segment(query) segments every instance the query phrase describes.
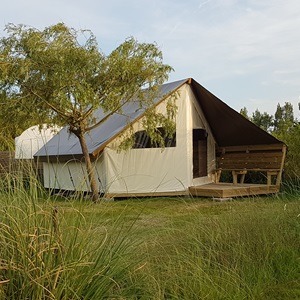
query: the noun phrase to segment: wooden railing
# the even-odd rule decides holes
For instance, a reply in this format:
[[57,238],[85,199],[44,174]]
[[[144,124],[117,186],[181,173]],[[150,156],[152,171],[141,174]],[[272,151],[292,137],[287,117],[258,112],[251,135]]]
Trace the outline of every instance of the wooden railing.
[[[232,171],[233,184],[244,183],[245,176],[249,171],[264,172],[267,174],[267,184],[272,186],[272,176],[276,177],[275,185],[278,186],[280,185],[286,152],[286,146],[283,144],[277,144],[273,145],[262,145],[240,146],[221,147],[217,149],[217,159],[216,182],[219,182],[222,171]],[[240,177],[238,181],[238,176]]]

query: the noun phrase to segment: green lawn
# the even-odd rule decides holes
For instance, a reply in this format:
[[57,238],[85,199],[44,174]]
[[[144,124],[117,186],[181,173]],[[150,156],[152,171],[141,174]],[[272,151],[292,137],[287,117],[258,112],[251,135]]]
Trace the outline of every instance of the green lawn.
[[[2,195],[1,222],[2,229],[1,234],[0,294],[5,299],[300,299],[300,202],[297,194],[257,198],[243,198],[222,202],[217,202],[202,198],[158,198],[132,199],[94,204],[85,200],[57,198],[41,199],[22,195]],[[58,213],[53,215],[54,206]]]

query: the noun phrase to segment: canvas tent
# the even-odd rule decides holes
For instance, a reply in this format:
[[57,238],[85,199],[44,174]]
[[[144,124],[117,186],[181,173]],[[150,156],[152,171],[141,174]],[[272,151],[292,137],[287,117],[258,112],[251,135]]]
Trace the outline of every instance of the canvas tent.
[[[174,92],[178,93],[175,137],[164,150],[147,145],[147,137],[141,126],[143,112],[138,103],[133,101],[128,103],[124,106],[122,115],[114,114],[98,127],[85,134],[89,152],[94,164],[95,172],[98,179],[99,192],[113,196],[144,195],[183,195],[188,194],[191,187],[200,186],[216,182],[217,158],[218,150],[228,147],[241,147],[249,152],[249,147],[257,147],[254,149],[277,149],[284,146],[284,144],[243,117],[203,87],[193,79],[186,79],[165,84],[160,87],[160,96],[155,101],[157,110],[163,113],[166,111],[166,101]],[[63,129],[35,154],[35,158],[44,163],[44,184],[46,188],[81,191],[89,191],[89,187],[82,153],[78,139],[74,136],[69,134],[67,127]],[[119,151],[118,147],[122,134],[128,132],[128,123],[132,124],[135,136],[141,146],[137,146],[127,151]],[[99,116],[105,116],[100,109],[95,115]]]
[[15,138],[15,159],[34,159],[34,154],[50,140],[61,128],[57,126],[48,127],[45,123],[41,126],[37,125],[31,127],[27,129],[19,136]]

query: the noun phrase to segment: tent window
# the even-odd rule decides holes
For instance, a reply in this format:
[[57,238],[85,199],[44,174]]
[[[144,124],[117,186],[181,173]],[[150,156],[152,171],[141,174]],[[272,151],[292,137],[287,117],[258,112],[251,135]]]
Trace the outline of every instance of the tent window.
[[[146,148],[160,148],[160,145],[151,141],[150,137],[146,131],[142,130],[135,133],[134,136],[135,140],[133,148],[135,149]],[[164,141],[165,147],[176,147],[176,133],[174,133],[172,137],[166,136],[165,129],[161,127],[157,128],[157,129],[162,137],[164,138]]]

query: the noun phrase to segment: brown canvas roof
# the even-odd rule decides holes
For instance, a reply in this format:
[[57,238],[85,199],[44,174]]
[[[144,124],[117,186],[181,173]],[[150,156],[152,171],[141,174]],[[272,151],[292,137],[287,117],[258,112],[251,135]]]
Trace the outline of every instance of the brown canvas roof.
[[274,137],[245,118],[242,115],[231,108],[217,97],[207,90],[192,78],[191,82],[191,86],[200,106],[202,109],[206,119],[209,124],[215,139],[218,146],[222,147],[231,146],[277,144],[282,143]]

